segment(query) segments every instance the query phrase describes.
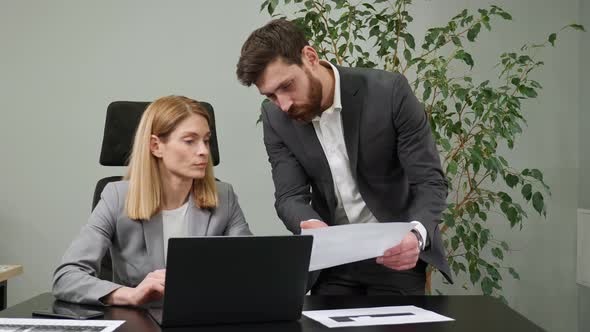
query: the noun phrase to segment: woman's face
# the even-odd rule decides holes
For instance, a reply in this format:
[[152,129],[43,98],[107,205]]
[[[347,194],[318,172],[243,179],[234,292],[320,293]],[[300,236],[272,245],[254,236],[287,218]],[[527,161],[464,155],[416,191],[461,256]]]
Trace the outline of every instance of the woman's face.
[[151,150],[153,155],[159,159],[160,167],[165,169],[169,174],[184,180],[204,178],[209,160],[209,142],[211,133],[206,119],[202,116],[194,114],[185,119],[163,140],[152,134],[151,141]]

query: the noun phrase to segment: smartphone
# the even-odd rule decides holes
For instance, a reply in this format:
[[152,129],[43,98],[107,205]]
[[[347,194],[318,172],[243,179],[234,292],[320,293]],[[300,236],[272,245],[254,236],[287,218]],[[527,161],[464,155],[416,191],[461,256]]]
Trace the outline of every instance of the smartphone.
[[45,308],[33,311],[31,315],[35,316],[50,317],[55,318],[76,319],[81,320],[101,317],[105,314],[101,311],[91,310],[84,308],[79,305],[60,301],[56,301],[50,308]]

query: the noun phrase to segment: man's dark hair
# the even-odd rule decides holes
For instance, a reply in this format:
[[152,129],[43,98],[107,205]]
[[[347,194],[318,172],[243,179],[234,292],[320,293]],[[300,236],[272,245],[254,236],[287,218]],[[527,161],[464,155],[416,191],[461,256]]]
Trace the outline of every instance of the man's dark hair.
[[295,24],[285,19],[276,19],[271,21],[262,27],[252,32],[242,47],[240,56],[237,66],[236,72],[238,79],[243,85],[250,86],[257,81],[269,63],[273,62],[276,58],[281,58],[285,63],[302,65],[301,53],[302,49],[309,44],[304,35],[303,31]]

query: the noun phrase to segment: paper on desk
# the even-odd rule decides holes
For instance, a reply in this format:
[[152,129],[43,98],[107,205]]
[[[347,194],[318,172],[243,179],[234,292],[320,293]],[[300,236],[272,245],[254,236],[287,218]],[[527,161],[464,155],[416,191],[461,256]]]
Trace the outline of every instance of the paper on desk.
[[6,318],[0,318],[0,331],[5,331],[9,332],[16,331],[42,331],[40,330],[54,331],[87,332],[85,331],[100,332],[109,332],[113,331],[125,322],[121,320],[75,320],[53,319],[28,319]]
[[453,321],[454,319],[414,306],[389,306],[387,307],[380,307],[332,310],[303,311],[303,315],[320,323],[330,328],[339,327],[359,326],[404,324]]
[[309,271],[312,271],[363,260],[380,256],[388,249],[398,244],[415,225],[410,223],[397,222],[393,223],[377,223],[355,224],[343,225],[312,229],[303,229],[301,235],[314,235],[312,250]]

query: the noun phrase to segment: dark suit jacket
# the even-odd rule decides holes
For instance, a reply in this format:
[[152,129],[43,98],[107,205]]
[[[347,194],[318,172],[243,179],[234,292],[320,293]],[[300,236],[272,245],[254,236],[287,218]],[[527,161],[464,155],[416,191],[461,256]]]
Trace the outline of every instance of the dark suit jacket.
[[[420,220],[428,232],[428,247],[419,257],[437,268],[451,281],[449,268],[439,230],[441,212],[446,208],[447,184],[442,169],[437,149],[422,105],[414,95],[405,77],[385,71],[367,69],[338,67],[341,83],[342,123],[346,147],[353,176],[364,200],[376,219],[381,222]],[[279,217],[291,232],[300,233],[299,222],[310,219],[321,219],[329,225],[334,224],[334,213],[337,203],[330,168],[312,124],[302,124],[291,119],[273,103],[267,101],[263,106],[264,141],[272,168],[272,174],[275,187],[275,207]]]

